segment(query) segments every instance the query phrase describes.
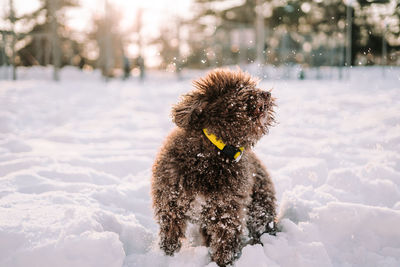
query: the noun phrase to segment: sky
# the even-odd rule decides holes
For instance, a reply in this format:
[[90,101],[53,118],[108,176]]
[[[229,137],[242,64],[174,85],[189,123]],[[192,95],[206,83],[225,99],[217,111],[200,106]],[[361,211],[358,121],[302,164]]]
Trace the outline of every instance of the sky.
[[[188,10],[193,0],[174,0],[171,6],[172,2],[167,0],[93,0],[76,0],[80,3],[79,12],[75,12],[73,20],[74,20],[73,25],[79,28],[87,22],[89,16],[82,16],[83,14],[88,15],[99,13],[103,13],[105,4],[106,1],[110,4],[118,8],[123,12],[124,18],[129,18],[130,15],[135,13],[138,8],[141,8],[146,10],[154,15],[158,15],[166,12],[170,14],[179,14],[184,15]],[[36,9],[39,5],[39,0],[13,0],[17,15],[21,15]],[[0,0],[1,12],[2,17],[8,12],[10,0]],[[75,14],[79,14],[79,17],[76,17]]]
[[[134,22],[136,12],[139,8],[144,10],[143,18],[146,25],[156,28],[166,16],[187,16],[193,0],[174,0],[171,6],[172,2],[167,0],[103,0],[78,0],[80,7],[71,9],[66,13],[69,21],[69,25],[76,30],[84,31],[90,27],[90,20],[93,15],[100,15],[104,14],[105,6],[106,1],[122,13],[122,27],[130,27]],[[13,0],[15,8],[16,14],[18,16],[31,12],[39,7],[39,0]],[[9,0],[0,0],[0,15],[2,18],[0,21],[0,26],[5,23],[3,18],[9,13]]]

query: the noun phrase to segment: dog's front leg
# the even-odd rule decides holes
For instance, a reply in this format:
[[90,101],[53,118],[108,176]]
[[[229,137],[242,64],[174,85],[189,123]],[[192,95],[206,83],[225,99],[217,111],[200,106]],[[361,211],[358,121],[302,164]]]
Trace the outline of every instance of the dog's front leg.
[[276,230],[275,219],[276,221],[276,215],[275,192],[271,181],[269,175],[265,169],[259,168],[255,174],[254,179],[254,183],[252,192],[251,197],[251,202],[248,207],[248,212],[247,227],[249,231],[249,235],[251,239],[251,243],[260,243],[260,236],[265,233],[275,234]]
[[190,200],[181,194],[176,193],[176,191],[170,191],[165,189],[159,190],[155,196],[154,202],[156,218],[160,226],[159,234],[160,238],[160,247],[166,254],[171,256],[182,247],[181,239],[184,238],[186,229],[186,213],[190,204]]
[[243,214],[242,213],[243,208],[239,203],[241,202],[227,196],[221,196],[213,197],[209,200],[208,200],[202,211],[202,232],[205,239],[210,247],[210,252],[212,260],[216,262],[220,266],[225,266],[231,263],[237,257],[241,247],[241,235],[243,230],[244,222]]

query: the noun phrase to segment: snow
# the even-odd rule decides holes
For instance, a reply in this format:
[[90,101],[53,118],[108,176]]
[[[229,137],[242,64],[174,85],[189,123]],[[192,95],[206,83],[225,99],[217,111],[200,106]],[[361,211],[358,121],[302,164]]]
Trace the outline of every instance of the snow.
[[[149,79],[142,83],[132,79],[126,82],[115,80],[104,83],[98,73],[83,73],[67,67],[61,73],[61,83],[50,82],[51,69],[19,69],[19,82],[0,80],[0,266],[14,267],[31,266],[145,266],[216,266],[210,259],[207,248],[186,242],[180,252],[173,257],[164,256],[157,246],[157,225],[153,219],[149,192],[152,161],[166,135],[173,127],[169,115],[170,108],[180,95],[191,88],[190,79],[201,76],[201,72],[184,72],[182,81],[162,73],[149,73]],[[386,68],[384,78],[380,68],[352,68],[350,80],[303,80],[264,79],[259,86],[273,89],[272,94],[278,98],[277,119],[280,123],[256,145],[255,150],[271,172],[277,193],[281,231],[276,236],[262,235],[262,245],[246,246],[234,266],[400,266],[400,68]],[[269,78],[285,72],[269,70]]]

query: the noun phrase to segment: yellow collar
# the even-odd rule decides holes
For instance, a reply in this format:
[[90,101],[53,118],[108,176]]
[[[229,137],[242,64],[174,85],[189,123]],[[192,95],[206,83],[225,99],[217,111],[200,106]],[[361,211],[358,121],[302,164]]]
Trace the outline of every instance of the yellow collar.
[[218,139],[217,138],[214,134],[210,134],[206,128],[204,128],[203,131],[206,137],[220,150],[227,156],[232,160],[236,161],[237,162],[240,160],[244,150],[244,147],[241,147],[237,148],[233,146],[229,145],[226,145],[222,140]]

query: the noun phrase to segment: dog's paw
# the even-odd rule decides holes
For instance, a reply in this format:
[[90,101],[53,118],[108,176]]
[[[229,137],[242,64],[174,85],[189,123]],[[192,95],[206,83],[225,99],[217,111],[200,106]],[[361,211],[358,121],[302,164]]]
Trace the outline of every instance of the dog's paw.
[[160,248],[164,251],[166,255],[171,256],[173,256],[175,252],[179,251],[182,245],[178,238],[170,238],[172,239],[163,238],[160,242]]
[[239,252],[235,253],[234,253],[230,251],[228,252],[218,252],[213,255],[211,255],[212,260],[216,262],[218,266],[223,267],[228,266],[232,266],[235,260],[239,258]]

